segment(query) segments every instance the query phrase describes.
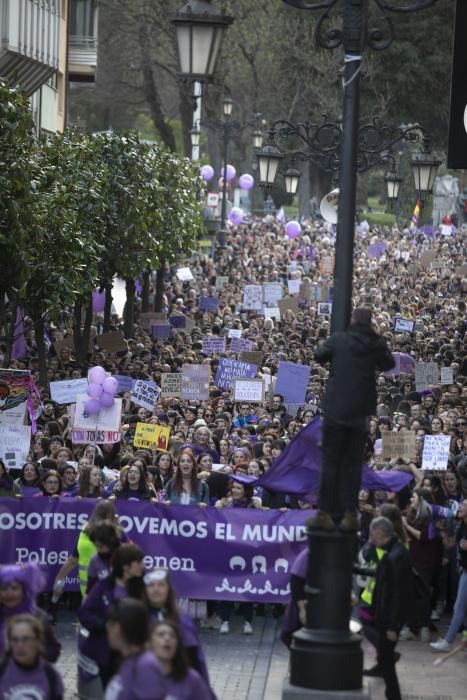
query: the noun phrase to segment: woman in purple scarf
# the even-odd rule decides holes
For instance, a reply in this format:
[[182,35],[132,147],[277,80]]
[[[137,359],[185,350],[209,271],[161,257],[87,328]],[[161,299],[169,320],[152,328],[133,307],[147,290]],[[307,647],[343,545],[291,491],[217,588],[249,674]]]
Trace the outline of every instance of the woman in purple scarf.
[[211,690],[197,671],[190,667],[184,648],[179,628],[172,621],[166,620],[156,624],[151,635],[152,648],[160,664],[165,677],[166,697],[172,700],[209,700],[212,696]]

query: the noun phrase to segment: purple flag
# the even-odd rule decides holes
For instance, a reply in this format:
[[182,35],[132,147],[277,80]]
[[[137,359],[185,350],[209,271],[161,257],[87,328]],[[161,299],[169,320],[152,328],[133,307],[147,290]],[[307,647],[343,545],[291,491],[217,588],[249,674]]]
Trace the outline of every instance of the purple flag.
[[11,359],[18,360],[16,359],[24,358],[26,354],[26,343],[24,333],[23,313],[19,305],[16,311],[16,321],[15,326],[13,343],[11,353]]
[[395,367],[392,369],[384,372],[383,374],[387,377],[400,375],[401,373],[406,374],[414,374],[415,370],[416,362],[414,358],[408,355],[403,353],[395,352],[393,355],[395,362]]

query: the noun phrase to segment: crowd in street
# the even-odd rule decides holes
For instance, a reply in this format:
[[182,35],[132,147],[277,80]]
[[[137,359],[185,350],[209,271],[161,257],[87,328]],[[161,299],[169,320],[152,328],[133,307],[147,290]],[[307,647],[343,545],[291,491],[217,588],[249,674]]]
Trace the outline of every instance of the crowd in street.
[[[93,514],[57,576],[50,611],[55,615],[66,575],[78,567],[82,600],[79,610],[78,664],[82,698],[91,684],[100,683],[107,700],[168,697],[183,700],[214,697],[196,626],[165,569],[144,570],[144,551],[123,535],[114,506],[121,500],[220,508],[307,509],[317,505],[315,493],[308,499],[255,486],[240,477],[261,477],[305,426],[326,411],[325,393],[330,381],[328,357],[316,350],[331,335],[334,235],[332,227],[317,221],[303,223],[301,236],[289,240],[273,216],[232,227],[227,244],[215,260],[198,254],[188,264],[194,280],[181,282],[174,267],[166,274],[162,312],[183,316],[187,323],[166,338],[153,338],[136,300],[136,329],[124,352],[110,353],[96,347],[82,367],[69,347],[53,347],[67,335],[65,328],[49,327],[48,381],[85,378],[90,367],[100,365],[109,373],[161,384],[161,374],[180,372],[183,364],[209,365],[211,377],[207,400],[182,401],[179,397],[159,398],[153,412],[131,402],[129,393],[122,394],[121,441],[114,444],[74,445],[69,408],[54,403],[46,386],[36,406],[37,430],[32,440],[29,457],[18,473],[10,474],[0,459],[0,497],[59,499],[72,498],[96,499]],[[374,471],[403,471],[413,477],[409,485],[397,492],[359,490],[358,501],[359,573],[355,578],[355,606],[368,638],[378,651],[377,664],[368,673],[385,677],[389,700],[401,697],[394,671],[396,642],[419,638],[440,652],[452,651],[458,633],[467,634],[467,399],[465,230],[452,230],[451,235],[402,229],[373,228],[361,223],[356,232],[353,306],[370,309],[373,328],[399,360],[394,367],[376,378],[376,408],[367,423],[362,458]],[[53,664],[61,652],[48,617],[35,602],[46,586],[38,566],[9,564],[0,568],[0,651],[6,651],[0,670],[0,696],[7,697],[19,683],[36,684],[40,698],[63,698],[63,684]],[[270,387],[263,403],[234,402],[232,392],[214,385],[220,358],[238,356],[229,351],[208,355],[203,352],[203,337],[229,337],[232,329],[251,342],[251,351],[259,354],[257,375]],[[414,577],[413,603],[395,620],[384,620],[385,629],[395,633],[382,644],[378,624],[384,603],[380,598],[385,571],[402,552],[407,551]],[[279,319],[243,308],[244,285],[263,285],[272,282],[283,284],[283,298],[291,302]],[[274,380],[282,360],[312,368],[303,406],[290,406],[274,388]],[[297,615],[286,615],[284,640],[306,620],[303,561],[292,572],[292,604]],[[133,445],[136,423],[149,423],[171,428],[167,450],[140,449]],[[450,437],[447,467],[437,471],[422,469],[425,437],[438,435]],[[200,623],[228,635],[235,606],[230,602],[207,601]],[[383,433],[414,433],[416,450],[411,457],[385,458]],[[415,383],[415,364],[423,361],[451,371],[447,383],[439,379],[420,389]],[[11,368],[29,370],[38,384],[38,360],[33,329],[26,324],[27,355],[11,362]],[[254,634],[255,605],[242,602],[243,634]],[[443,615],[452,618],[446,636],[438,640],[436,624]],[[218,308],[202,311],[200,299],[215,296]],[[102,319],[96,314],[93,338],[102,330]],[[113,314],[112,330],[123,328],[120,317]],[[395,319],[414,323],[396,331]],[[291,280],[300,280],[299,292],[291,293]],[[339,387],[334,386],[333,403],[339,404]],[[197,617],[201,606],[192,605],[190,609]]]

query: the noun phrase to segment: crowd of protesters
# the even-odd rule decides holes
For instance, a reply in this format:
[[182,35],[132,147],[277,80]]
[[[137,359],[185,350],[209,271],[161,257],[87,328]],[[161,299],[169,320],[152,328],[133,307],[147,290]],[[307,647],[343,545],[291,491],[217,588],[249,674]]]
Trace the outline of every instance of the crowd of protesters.
[[[121,499],[196,505],[201,507],[310,508],[293,494],[271,492],[235,480],[235,475],[261,476],[299,432],[321,412],[329,370],[315,359],[316,349],[330,334],[331,316],[318,314],[318,300],[332,304],[332,276],[328,271],[334,245],[332,227],[320,223],[304,224],[301,236],[290,240],[272,216],[232,228],[228,243],[215,260],[197,255],[189,263],[194,281],[180,282],[172,268],[166,275],[162,312],[185,315],[187,327],[174,329],[170,338],[152,339],[150,330],[137,320],[141,302],[137,300],[135,337],[126,339],[128,351],[111,354],[96,347],[85,366],[78,365],[70,348],[53,348],[68,332],[63,328],[49,327],[48,381],[85,377],[90,366],[101,365],[107,372],[160,383],[162,373],[180,372],[183,364],[208,364],[212,373],[207,401],[183,401],[178,398],[159,399],[153,413],[132,403],[124,393],[120,443],[112,445],[74,445],[68,407],[55,405],[46,386],[36,410],[37,431],[33,437],[29,458],[18,474],[10,475],[0,460],[0,497],[94,498],[108,510],[90,522],[81,535],[84,552],[88,541],[92,544],[83,567],[78,544],[57,578],[58,582],[78,563],[83,601],[78,617],[88,634],[79,652],[95,663],[109,698],[150,697],[129,689],[136,670],[146,688],[169,687],[171,698],[212,697],[205,662],[193,622],[178,609],[168,571],[144,572],[142,550],[121,538],[111,502]],[[401,641],[419,637],[439,651],[449,651],[458,632],[467,627],[467,440],[465,404],[467,395],[465,231],[453,231],[450,237],[396,229],[374,229],[360,224],[356,237],[353,305],[371,308],[373,325],[392,351],[453,370],[451,384],[435,383],[417,392],[413,370],[388,372],[377,377],[377,413],[369,418],[365,461],[375,470],[403,470],[414,476],[410,486],[398,493],[360,491],[359,506],[360,566],[376,570],[385,551],[371,535],[373,520],[382,514],[393,523],[395,533],[379,524],[384,542],[397,538],[408,550],[417,581],[416,602],[398,637]],[[0,670],[0,689],[9,688],[19,668],[30,667],[50,689],[48,697],[61,698],[62,683],[49,663],[57,660],[42,643],[49,627],[37,620],[34,591],[14,568],[0,580],[0,629],[6,633],[7,654]],[[238,357],[229,351],[209,357],[202,353],[203,336],[227,336],[230,329],[238,329],[261,355],[257,375],[272,383],[282,360],[312,367],[304,404],[297,409],[272,389],[263,404],[235,403],[231,391],[216,388],[214,380],[220,357]],[[242,308],[244,285],[280,282],[287,299],[287,280],[301,279],[297,309],[284,312],[280,321]],[[451,437],[447,468],[435,473],[421,470],[424,436],[444,434]],[[168,451],[140,450],[132,444],[138,421],[171,427]],[[416,452],[412,459],[383,459],[383,431],[415,432]],[[228,633],[233,604],[209,601],[204,625]],[[29,369],[38,382],[38,362],[33,330],[26,325],[27,356],[11,362],[12,369]],[[358,580],[362,621],[372,627],[374,578]],[[453,615],[446,638],[435,641],[436,624],[442,615]],[[16,580],[29,603],[8,603],[8,591]],[[244,634],[253,633],[253,606],[243,605]],[[413,332],[395,332],[394,318],[414,320]],[[218,310],[200,311],[201,297],[217,297]],[[113,314],[112,329],[123,328],[120,317]],[[100,331],[102,319],[96,315],[93,337]],[[302,599],[297,595],[299,617],[304,622]],[[375,243],[383,244],[374,258]],[[199,694],[189,695],[190,684]],[[382,675],[377,663],[373,675]]]

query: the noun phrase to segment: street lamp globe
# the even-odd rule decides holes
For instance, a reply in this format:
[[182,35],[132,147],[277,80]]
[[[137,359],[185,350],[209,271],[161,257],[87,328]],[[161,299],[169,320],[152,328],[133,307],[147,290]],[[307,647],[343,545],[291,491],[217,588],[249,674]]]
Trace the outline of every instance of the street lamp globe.
[[225,117],[230,117],[232,113],[233,107],[233,101],[231,97],[229,96],[225,96],[223,100],[223,112]]
[[262,147],[263,139],[263,134],[261,130],[258,129],[253,132],[253,145],[255,149],[259,149]]
[[435,158],[429,153],[418,153],[413,155],[411,163],[414,177],[415,189],[416,190],[418,199],[422,202],[432,193],[434,183],[437,173],[441,161]]
[[285,188],[287,193],[293,196],[296,194],[298,188],[300,177],[300,171],[293,167],[291,167],[286,170],[284,174]]
[[398,176],[397,172],[393,171],[388,171],[385,177],[385,180],[387,188],[387,197],[390,203],[391,203],[398,199],[400,187],[402,180],[402,178]]
[[175,25],[179,61],[180,75],[185,78],[202,82],[208,80],[213,76],[221,42],[224,31],[233,21],[233,17],[229,16],[211,4],[210,0],[190,0],[183,7],[171,16],[171,22]]
[[196,128],[194,128],[190,131],[190,135],[191,143],[192,147],[199,147],[200,141],[200,130]]
[[275,145],[272,136],[268,142],[257,154],[259,169],[259,185],[263,188],[269,188],[274,185],[278,172],[280,163],[284,156]]

